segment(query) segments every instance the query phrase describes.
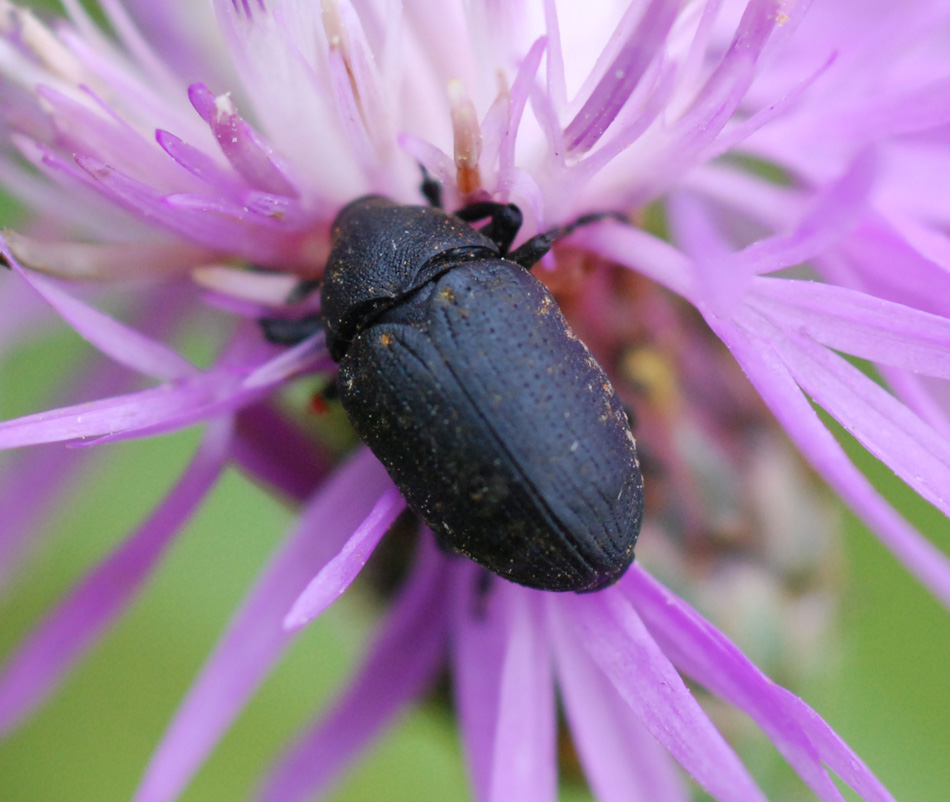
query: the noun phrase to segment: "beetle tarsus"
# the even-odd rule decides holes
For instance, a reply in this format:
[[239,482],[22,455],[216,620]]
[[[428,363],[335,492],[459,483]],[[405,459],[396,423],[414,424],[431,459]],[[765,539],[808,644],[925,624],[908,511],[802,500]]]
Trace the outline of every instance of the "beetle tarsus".
[[470,223],[489,218],[489,222],[478,231],[495,243],[502,257],[507,254],[523,222],[523,215],[519,208],[513,204],[505,204],[492,201],[483,201],[470,204],[455,212],[455,216],[466,222]]
[[442,186],[441,182],[430,174],[424,166],[420,164],[419,166],[423,175],[423,181],[420,187],[421,193],[426,199],[430,206],[439,209],[443,208]]
[[271,344],[292,346],[298,344],[322,330],[322,317],[317,313],[313,313],[298,319],[274,318],[262,318],[257,321],[265,337]]

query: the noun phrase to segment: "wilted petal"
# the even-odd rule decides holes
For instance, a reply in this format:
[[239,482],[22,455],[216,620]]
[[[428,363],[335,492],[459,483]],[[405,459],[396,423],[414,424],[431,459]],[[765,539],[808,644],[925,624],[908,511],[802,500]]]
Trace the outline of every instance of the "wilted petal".
[[3,230],[2,235],[12,253],[21,264],[35,270],[68,279],[120,280],[141,279],[151,276],[167,276],[182,273],[208,259],[206,250],[178,241],[136,242],[113,242],[45,241],[26,236],[11,230]]
[[195,682],[157,750],[134,798],[135,802],[172,802],[180,793],[294,637],[280,626],[287,610],[312,576],[336,554],[346,540],[365,518],[379,498],[391,485],[385,470],[368,451],[362,450],[335,474],[303,511],[295,533],[280,549],[232,621],[220,643]]

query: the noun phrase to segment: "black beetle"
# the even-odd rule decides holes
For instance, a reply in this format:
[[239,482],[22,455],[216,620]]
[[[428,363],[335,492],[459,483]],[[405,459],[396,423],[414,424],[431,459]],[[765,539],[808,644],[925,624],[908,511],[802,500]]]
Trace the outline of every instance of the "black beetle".
[[[350,203],[337,215],[321,291],[321,315],[330,354],[339,364],[338,388],[343,408],[361,438],[381,461],[410,506],[435,533],[442,548],[461,553],[500,576],[529,587],[554,591],[593,591],[615,582],[632,563],[642,515],[642,481],[634,441],[625,412],[605,373],[569,327],[550,292],[528,271],[561,235],[612,214],[587,215],[567,226],[533,237],[515,251],[507,252],[522,222],[518,207],[491,202],[475,203],[452,215],[433,207],[401,205],[380,196],[367,196]],[[273,340],[299,339],[301,332],[288,337],[276,321],[268,332]],[[480,231],[468,224],[483,219],[490,220]]]

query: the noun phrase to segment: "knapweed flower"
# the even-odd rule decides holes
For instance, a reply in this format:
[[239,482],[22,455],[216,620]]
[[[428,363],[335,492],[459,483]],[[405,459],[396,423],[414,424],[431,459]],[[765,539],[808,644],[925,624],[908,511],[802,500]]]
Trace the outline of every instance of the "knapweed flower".
[[[598,211],[622,212],[631,225],[606,220],[572,234],[536,269],[634,410],[648,497],[638,562],[615,586],[589,595],[543,593],[512,585],[437,549],[424,529],[361,665],[330,709],[320,714],[264,780],[256,799],[298,801],[325,790],[401,709],[448,672],[476,800],[556,799],[559,710],[591,790],[599,800],[682,800],[691,796],[687,776],[717,800],[760,801],[766,796],[698,701],[701,691],[748,714],[819,800],[843,800],[832,774],[866,800],[892,799],[868,768],[810,707],[765,676],[726,636],[658,578],[713,612],[742,566],[764,565],[773,577],[816,575],[828,522],[774,420],[828,485],[944,603],[950,603],[949,561],[874,490],[828,428],[830,417],[944,515],[950,512],[950,446],[945,379],[950,377],[950,245],[948,241],[950,10],[938,0],[910,3],[786,0],[640,0],[589,7],[551,0],[506,3],[218,0],[208,4],[101,0],[107,34],[75,0],[63,0],[65,18],[49,20],[0,0],[0,102],[5,138],[0,178],[29,214],[2,238],[0,345],[11,350],[51,321],[39,298],[96,350],[46,410],[0,423],[0,447],[15,450],[1,488],[0,563],[8,576],[27,550],[36,521],[92,454],[111,443],[205,424],[203,439],[187,470],[154,513],[79,584],[10,658],[0,680],[0,729],[9,730],[46,698],[73,664],[130,603],[228,463],[300,506],[299,521],[253,588],[178,711],[143,778],[135,802],[165,802],[178,796],[302,627],[344,592],[406,506],[382,467],[364,447],[342,457],[304,419],[299,386],[313,394],[336,370],[319,333],[287,349],[266,341],[257,320],[318,313],[318,296],[293,291],[321,277],[333,218],[345,203],[369,192],[420,204],[421,167],[441,182],[448,210],[482,198],[517,204],[526,215],[522,238]],[[173,345],[186,326],[215,346],[210,364],[199,367]]]

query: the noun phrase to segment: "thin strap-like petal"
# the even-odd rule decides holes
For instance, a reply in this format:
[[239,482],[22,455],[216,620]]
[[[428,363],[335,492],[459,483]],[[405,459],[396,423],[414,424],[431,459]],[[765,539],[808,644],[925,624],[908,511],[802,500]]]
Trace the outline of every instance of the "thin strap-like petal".
[[172,491],[134,535],[118,548],[101,564],[88,574],[32,634],[24,645],[14,656],[0,677],[0,733],[8,731],[45,699],[59,684],[68,670],[126,608],[153,571],[170,544],[211,488],[223,468],[230,438],[230,421],[225,419],[212,426],[194,460]]
[[425,690],[433,680],[445,656],[450,607],[447,603],[450,567],[431,541],[425,540],[412,575],[396,600],[362,664],[328,713],[322,714],[302,735],[271,771],[257,795],[258,802],[303,802],[326,790],[346,768],[393,719],[403,707]]
[[557,620],[559,597],[550,596],[548,605],[552,626],[559,684],[572,738],[584,769],[586,778],[599,802],[628,802],[632,800],[661,800],[665,802],[689,802],[691,795],[684,780],[670,756],[643,726],[567,627]]
[[163,379],[176,379],[194,375],[198,371],[188,361],[163,344],[125,325],[70,295],[47,279],[26,270],[20,265],[0,237],[0,250],[17,273],[67,321],[79,334],[105,354],[121,364],[146,376]]
[[340,598],[362,569],[385,533],[407,505],[397,488],[392,487],[382,495],[364,520],[346,542],[340,552],[320,570],[294,602],[283,623],[285,628],[292,631],[302,627],[319,616],[331,605]]
[[804,702],[774,683],[746,658],[738,648],[694,610],[662,586],[636,565],[624,579],[621,586],[664,651],[678,667],[718,696],[742,709],[755,720],[817,796],[827,802],[843,802],[843,797],[822,764],[829,766],[868,802],[893,802],[893,798],[858,757]]
[[737,756],[700,707],[667,657],[651,636],[634,609],[618,590],[610,589],[601,593],[564,599],[562,619],[573,635],[609,679],[621,697],[647,729],[703,788],[720,802],[765,802],[765,797]]
[[856,467],[820,419],[783,362],[768,343],[753,337],[733,324],[710,316],[705,319],[729,348],[761,395],[800,450],[838,494],[894,553],[946,606],[950,606],[950,560],[903,519],[880,495]]
[[170,802],[177,797],[294,638],[280,625],[287,610],[314,573],[332,558],[355,528],[362,522],[380,495],[391,486],[387,473],[369,452],[362,449],[325,486],[304,511],[294,534],[280,549],[243,604],[192,687],[161,742],[135,795],[134,802]]

